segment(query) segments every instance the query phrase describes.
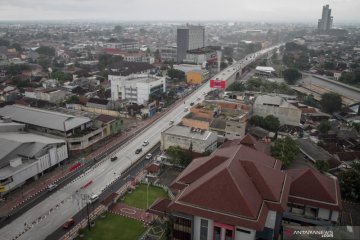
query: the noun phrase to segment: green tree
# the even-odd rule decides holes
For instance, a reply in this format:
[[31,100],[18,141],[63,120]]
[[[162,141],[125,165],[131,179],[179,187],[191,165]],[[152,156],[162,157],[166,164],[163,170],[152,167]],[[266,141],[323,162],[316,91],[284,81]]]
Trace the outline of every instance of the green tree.
[[269,115],[264,118],[264,128],[270,131],[275,132],[277,131],[280,126],[280,122],[278,118],[272,115]]
[[328,61],[324,63],[324,69],[327,70],[334,70],[335,68],[335,63],[333,62],[328,62]]
[[273,116],[274,115],[269,115],[264,118],[260,116],[254,115],[256,116],[252,116],[249,121],[249,124],[254,126],[258,126],[273,132],[276,132],[279,127],[280,127],[280,123],[277,117]]
[[329,121],[325,120],[321,122],[317,128],[320,132],[320,133],[325,134],[330,130],[331,130],[331,126]]
[[249,121],[249,124],[255,126],[263,126],[264,124],[264,118],[260,116],[256,115],[254,116],[252,116]]
[[316,107],[318,105],[317,102],[312,94],[310,95],[308,95],[304,97],[303,102],[304,104],[309,106]]
[[322,172],[327,172],[329,169],[329,165],[327,161],[316,161],[314,165],[315,165],[316,169],[317,169]]
[[15,48],[17,52],[22,52],[22,46],[18,43],[13,43],[11,46],[11,48]]
[[302,75],[301,74],[297,69],[293,69],[291,68],[289,69],[285,69],[287,70],[283,71],[284,80],[289,84],[294,84],[297,80],[301,78]]
[[117,33],[122,33],[124,29],[123,28],[122,26],[118,25],[116,26],[115,26],[113,31]]
[[360,123],[352,123],[352,125],[357,132],[360,133]]
[[184,80],[185,78],[185,72],[184,72],[180,70],[174,69],[170,69],[167,71],[167,75],[172,79]]
[[70,81],[74,80],[73,79],[73,75],[71,73],[67,73],[60,71],[56,71],[52,73],[51,72],[51,77],[54,79],[56,79],[61,82]]
[[229,91],[239,91],[241,92],[246,90],[246,89],[243,83],[237,82],[235,82],[226,89]]
[[298,154],[299,150],[297,143],[292,139],[289,137],[288,137],[281,139],[277,139],[274,143],[274,144],[271,148],[271,155],[275,158],[281,160],[284,166],[287,166],[291,164],[297,154]]
[[228,66],[228,64],[224,62],[221,62],[220,64],[220,68],[223,69],[227,68]]
[[115,56],[105,54],[99,55],[98,61],[99,59],[98,66],[101,69],[99,70],[104,70],[104,69],[109,67],[111,65],[117,63],[121,63],[123,61],[123,57],[121,56]]
[[224,56],[232,58],[234,49],[232,48],[234,47],[226,46],[225,48],[224,46],[223,53]]
[[174,164],[180,164],[180,165],[185,167],[192,161],[192,157],[190,151],[185,151],[178,146],[170,146],[166,151],[167,156],[170,158],[170,162]]
[[73,95],[69,97],[66,101],[67,104],[78,104],[79,102],[79,96],[75,95]]
[[342,172],[339,173],[338,178],[339,181],[342,198],[350,200],[354,200],[358,202],[360,201],[360,163],[358,162],[353,162],[352,164],[352,168],[346,171]]
[[52,47],[46,46],[42,46],[38,48],[37,47],[36,52],[43,55],[50,56],[50,57],[55,56],[55,49]]
[[325,93],[321,96],[321,100],[320,103],[324,111],[329,113],[333,113],[340,110],[342,105],[342,100],[340,95],[336,93],[330,92],[329,93]]

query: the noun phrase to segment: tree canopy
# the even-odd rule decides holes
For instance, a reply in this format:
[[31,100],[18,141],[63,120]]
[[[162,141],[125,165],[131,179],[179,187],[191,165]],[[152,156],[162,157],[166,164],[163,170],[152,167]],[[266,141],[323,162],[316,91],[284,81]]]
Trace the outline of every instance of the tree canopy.
[[8,40],[1,38],[0,39],[0,46],[6,46],[6,47],[10,45],[10,42]]
[[295,83],[298,79],[300,79],[302,75],[301,74],[297,69],[290,68],[283,71],[283,73],[284,79],[287,83],[291,85]]
[[72,81],[73,79],[73,75],[69,73],[67,73],[60,71],[56,71],[52,73],[51,72],[51,77],[54,79],[56,79],[61,82],[68,81]]
[[40,47],[36,49],[36,52],[43,55],[50,56],[55,56],[55,49],[53,47],[45,46],[40,46]]
[[99,56],[99,60],[98,65],[99,69],[103,70],[103,69],[107,68],[111,65],[115,63],[121,63],[123,61],[123,57],[121,56],[115,56],[104,54],[100,55]]
[[340,187],[341,193],[343,198],[351,200],[354,200],[358,202],[360,201],[360,163],[358,162],[353,162],[352,164],[352,168],[346,171],[342,172],[340,172],[338,176]]
[[299,151],[298,145],[297,144],[294,140],[289,137],[288,137],[281,139],[277,139],[274,143],[274,144],[271,148],[271,155],[276,158],[282,161],[283,165],[286,166],[290,165]]
[[229,91],[245,91],[246,89],[246,88],[243,83],[237,82],[235,82],[226,89]]
[[314,165],[315,165],[316,169],[317,169],[322,172],[327,172],[329,169],[329,165],[327,161],[316,161]]
[[170,69],[167,71],[167,75],[172,79],[184,80],[185,78],[185,72],[184,72],[180,70],[174,69]]
[[185,167],[192,161],[192,157],[190,151],[185,151],[178,146],[170,146],[166,151],[167,156],[169,156],[170,160],[173,164],[178,164]]
[[326,134],[330,129],[331,131],[331,126],[329,121],[325,120],[321,122],[317,128],[322,134]]
[[340,110],[342,106],[342,100],[340,95],[336,93],[330,92],[329,93],[325,93],[321,96],[321,100],[320,103],[324,111],[329,113],[333,113]]
[[249,121],[250,125],[262,127],[263,128],[273,132],[276,132],[277,130],[280,126],[280,122],[277,117],[273,116],[274,115],[269,115],[264,118],[260,116],[254,115],[256,116],[252,116]]

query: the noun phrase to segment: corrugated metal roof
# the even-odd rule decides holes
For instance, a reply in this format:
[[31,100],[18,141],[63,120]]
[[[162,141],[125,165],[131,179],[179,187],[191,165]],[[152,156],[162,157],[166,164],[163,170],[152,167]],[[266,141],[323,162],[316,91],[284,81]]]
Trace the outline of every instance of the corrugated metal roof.
[[23,106],[17,105],[9,105],[0,109],[0,116],[6,116],[10,117],[15,121],[30,124],[60,131],[67,131],[75,128],[81,125],[91,121],[89,118],[81,117],[74,116],[45,110]]
[[66,144],[65,140],[52,138],[30,133],[9,132],[5,133],[0,133],[0,168],[8,165],[9,161],[12,159],[20,156],[25,157],[32,158],[48,145],[53,144],[62,143]]

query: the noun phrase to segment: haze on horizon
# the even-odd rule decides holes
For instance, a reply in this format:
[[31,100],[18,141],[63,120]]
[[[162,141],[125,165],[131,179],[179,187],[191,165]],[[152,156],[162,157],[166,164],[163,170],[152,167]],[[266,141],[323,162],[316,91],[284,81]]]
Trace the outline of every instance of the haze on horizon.
[[276,0],[272,1],[264,0],[224,0],[220,1],[204,0],[107,0],[100,1],[98,0],[64,0],[58,1],[36,0],[0,0],[0,6],[1,10],[0,21],[46,20],[77,20],[122,21],[206,21],[213,20],[240,21],[275,22],[305,22],[317,24],[317,20],[321,17],[322,6],[329,3],[334,17],[334,26],[338,23],[360,23],[360,18],[358,11],[360,8],[360,0],[304,0],[300,1],[286,0]]

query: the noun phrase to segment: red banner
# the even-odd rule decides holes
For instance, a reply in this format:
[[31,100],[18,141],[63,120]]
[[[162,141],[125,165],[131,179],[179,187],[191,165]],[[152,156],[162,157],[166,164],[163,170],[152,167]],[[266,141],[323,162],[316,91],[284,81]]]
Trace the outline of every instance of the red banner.
[[223,80],[210,80],[210,88],[212,88],[225,89],[225,81]]
[[89,185],[93,183],[93,182],[91,179],[90,181],[85,184],[85,185],[80,188],[84,189],[87,188]]
[[82,163],[78,162],[76,163],[69,168],[68,171],[70,172],[76,169],[82,165],[80,164]]

